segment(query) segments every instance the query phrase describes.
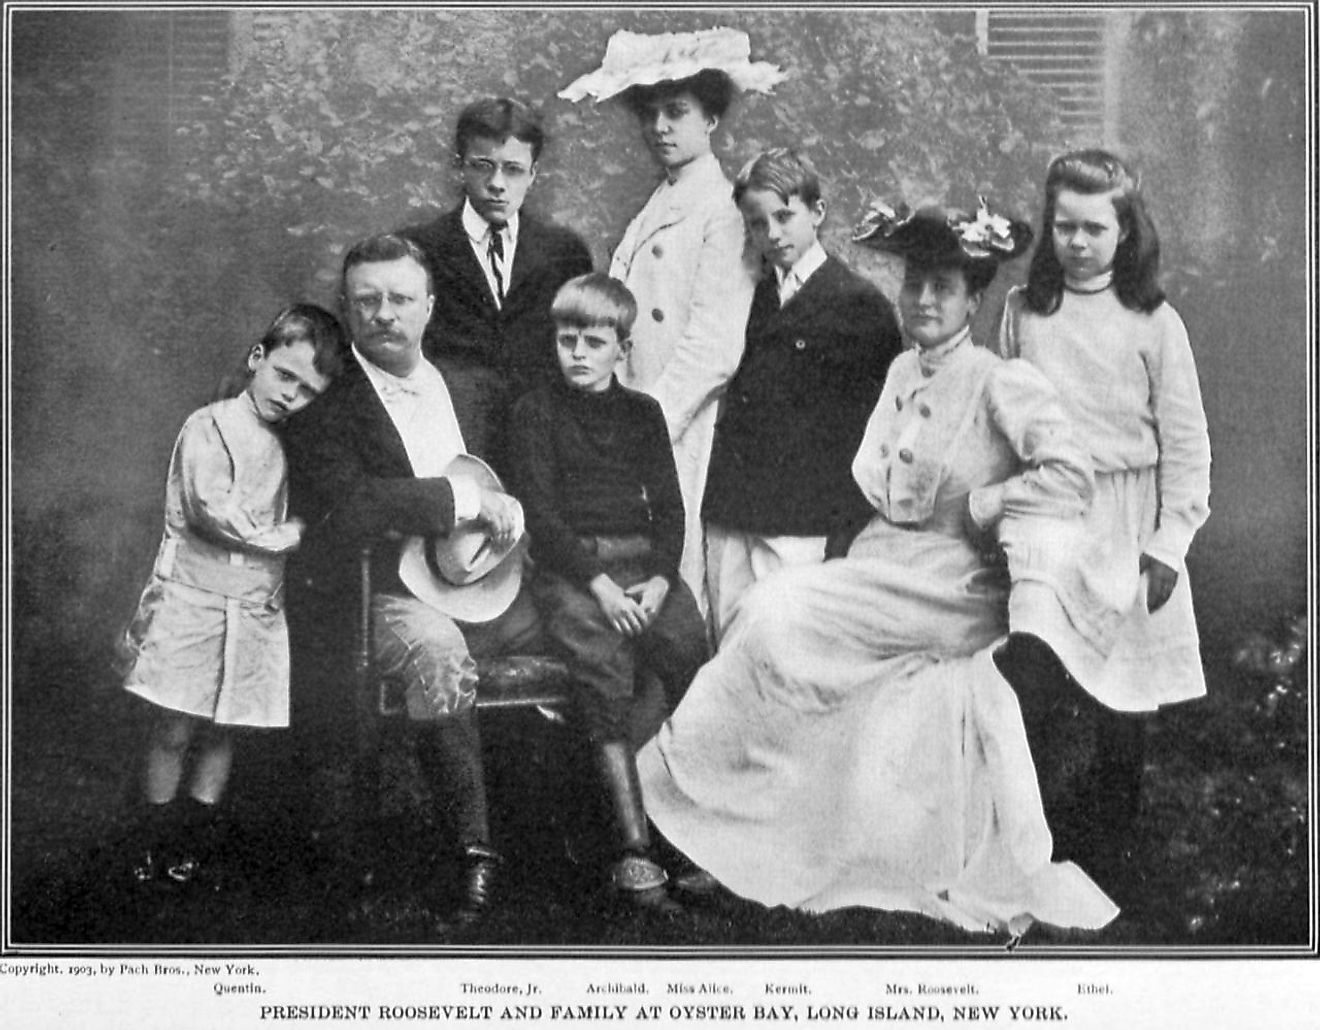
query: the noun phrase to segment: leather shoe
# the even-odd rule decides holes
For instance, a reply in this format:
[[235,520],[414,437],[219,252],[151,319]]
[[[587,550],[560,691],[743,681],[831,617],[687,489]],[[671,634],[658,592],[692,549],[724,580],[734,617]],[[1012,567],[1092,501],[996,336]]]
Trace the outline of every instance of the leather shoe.
[[667,886],[668,877],[661,866],[643,854],[629,853],[620,858],[611,871],[611,885],[615,898],[633,908],[673,918],[684,912],[683,906],[670,896]]
[[716,878],[706,870],[696,866],[693,866],[675,875],[674,880],[675,888],[679,891],[688,894],[702,896],[710,896],[722,891],[722,886]]
[[139,884],[148,884],[156,880],[159,874],[160,861],[156,851],[152,849],[145,849],[134,856],[130,872],[133,881]]
[[479,921],[493,905],[495,886],[503,859],[499,854],[487,845],[469,845],[465,850],[467,865],[462,896],[459,906],[453,917],[453,921],[460,926],[469,926]]

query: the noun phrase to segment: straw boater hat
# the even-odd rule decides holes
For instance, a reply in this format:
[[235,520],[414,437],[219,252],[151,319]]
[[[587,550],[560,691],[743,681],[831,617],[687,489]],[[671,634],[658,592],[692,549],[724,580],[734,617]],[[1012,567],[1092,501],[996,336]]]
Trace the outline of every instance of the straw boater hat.
[[958,209],[935,205],[925,206],[911,213],[904,203],[894,207],[876,200],[853,231],[852,240],[870,248],[931,263],[964,266],[1009,260],[1024,253],[1032,240],[1032,229],[1027,223],[991,212],[984,198],[980,198],[978,210],[974,216]]
[[[457,621],[472,623],[488,622],[504,613],[513,602],[520,588],[523,569],[521,528],[514,541],[505,546],[495,546],[487,527],[468,520],[458,525],[446,536],[408,538],[402,547],[399,568],[400,580],[418,599]],[[499,479],[484,462],[472,455],[460,454],[446,469],[445,476],[468,476],[484,488],[503,491]]]
[[696,31],[647,35],[620,30],[610,37],[601,68],[580,77],[560,92],[559,97],[575,102],[591,95],[597,103],[618,95],[630,88],[689,78],[704,70],[717,70],[727,75],[737,90],[767,93],[786,76],[775,64],[750,61],[750,40],[745,32],[728,28],[713,28]]

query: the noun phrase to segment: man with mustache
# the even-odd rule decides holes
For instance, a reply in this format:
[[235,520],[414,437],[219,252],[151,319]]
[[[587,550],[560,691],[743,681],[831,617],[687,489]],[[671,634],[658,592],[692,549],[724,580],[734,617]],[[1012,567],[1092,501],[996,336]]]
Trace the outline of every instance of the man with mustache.
[[469,449],[503,472],[505,421],[513,401],[537,384],[556,382],[560,376],[552,345],[554,329],[549,312],[556,291],[567,281],[592,270],[591,255],[581,239],[570,230],[534,218],[521,210],[535,178],[546,138],[537,112],[516,99],[490,97],[472,102],[458,115],[453,149],[465,196],[462,205],[435,220],[401,230],[400,234],[416,242],[425,254],[434,285],[435,305],[423,342],[424,354],[443,372],[464,427]]
[[[289,605],[305,641],[319,633],[325,649],[351,636],[352,599],[357,596],[356,557],[365,543],[373,544],[372,625],[377,672],[402,681],[418,763],[431,788],[441,821],[453,829],[466,864],[462,898],[457,912],[432,927],[437,931],[477,921],[488,909],[500,859],[492,845],[476,712],[476,656],[514,652],[533,646],[540,632],[533,605],[523,593],[500,618],[481,624],[459,623],[410,595],[398,576],[400,538],[446,536],[460,523],[473,520],[487,527],[496,546],[504,546],[521,534],[521,508],[511,496],[446,472],[454,458],[466,452],[464,435],[441,373],[423,357],[421,340],[435,301],[424,255],[412,241],[388,234],[366,238],[349,249],[343,261],[341,302],[352,346],[344,371],[310,417],[290,419],[285,433],[292,507],[310,526],[291,584],[297,593]],[[369,886],[378,871],[371,855],[359,856],[358,880]]]

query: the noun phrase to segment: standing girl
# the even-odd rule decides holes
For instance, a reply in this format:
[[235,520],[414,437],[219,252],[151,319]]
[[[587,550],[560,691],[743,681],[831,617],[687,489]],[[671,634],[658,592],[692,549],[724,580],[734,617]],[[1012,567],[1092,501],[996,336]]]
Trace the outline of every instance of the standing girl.
[[649,35],[620,31],[611,36],[601,68],[575,81],[559,95],[574,101],[590,95],[598,101],[618,95],[640,122],[643,141],[664,176],[640,212],[632,219],[611,261],[609,274],[623,282],[637,299],[639,311],[631,351],[618,372],[623,385],[650,394],[660,402],[673,448],[686,515],[681,577],[707,611],[701,508],[719,398],[739,365],[758,263],[745,249],[743,220],[733,199],[733,189],[712,149],[712,136],[739,90],[767,91],[784,77],[772,64],[751,61],[747,33],[727,28]]
[[[195,412],[185,423],[174,446],[166,487],[165,526],[153,571],[125,640],[133,657],[124,688],[155,705],[145,759],[143,832],[133,876],[141,882],[164,878],[183,883],[195,878],[214,840],[214,816],[230,774],[234,726],[281,727],[288,726],[289,670],[287,630],[282,606],[284,557],[299,544],[303,523],[287,517],[286,459],[273,427],[320,395],[339,368],[344,342],[337,319],[319,307],[300,303],[281,312],[245,359],[238,392],[222,385],[223,398]],[[192,752],[186,799],[176,799]]]
[[[1004,356],[1024,358],[1039,367],[1059,391],[1095,461],[1096,493],[1087,518],[1088,527],[1100,542],[1109,586],[1131,602],[1114,650],[1100,674],[1069,702],[1073,716],[1086,707],[1096,762],[1088,775],[1069,786],[1067,768],[1040,769],[1042,793],[1059,795],[1051,823],[1062,851],[1088,849],[1120,837],[1137,812],[1145,726],[1134,714],[1203,695],[1206,689],[1184,559],[1191,541],[1208,516],[1210,448],[1196,369],[1184,324],[1158,285],[1159,242],[1133,173],[1112,153],[1081,149],[1053,160],[1046,176],[1042,243],[1033,257],[1027,285],[1009,293],[999,344]],[[1046,725],[1059,717],[1024,700],[1030,735],[1055,736]]]

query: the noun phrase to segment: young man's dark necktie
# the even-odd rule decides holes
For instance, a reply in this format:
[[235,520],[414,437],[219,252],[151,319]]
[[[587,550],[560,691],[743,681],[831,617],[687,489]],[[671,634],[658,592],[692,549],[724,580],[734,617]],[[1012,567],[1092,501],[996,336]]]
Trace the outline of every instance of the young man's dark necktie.
[[503,275],[501,270],[504,256],[502,233],[493,228],[489,231],[488,256],[494,275],[496,288],[495,292],[497,305],[502,306],[502,302],[504,291]]

